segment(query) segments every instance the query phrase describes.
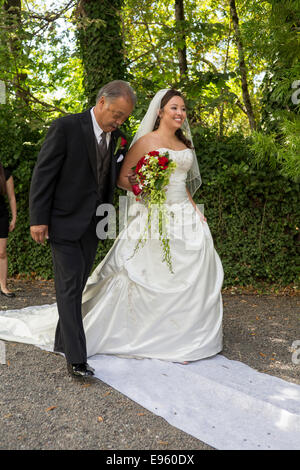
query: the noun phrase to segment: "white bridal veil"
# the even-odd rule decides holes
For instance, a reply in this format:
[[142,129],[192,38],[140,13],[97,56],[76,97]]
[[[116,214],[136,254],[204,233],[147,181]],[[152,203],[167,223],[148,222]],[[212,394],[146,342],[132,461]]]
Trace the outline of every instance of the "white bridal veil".
[[[162,99],[169,89],[163,89],[158,91],[152,100],[144,117],[134,137],[130,147],[140,138],[146,134],[152,131],[160,109]],[[186,118],[182,126],[182,130],[187,139],[188,139],[192,142],[193,162],[191,168],[188,172],[186,181],[188,189],[192,196],[193,196],[202,183],[199,167],[195,150],[194,149],[192,137],[189,125],[187,118]]]

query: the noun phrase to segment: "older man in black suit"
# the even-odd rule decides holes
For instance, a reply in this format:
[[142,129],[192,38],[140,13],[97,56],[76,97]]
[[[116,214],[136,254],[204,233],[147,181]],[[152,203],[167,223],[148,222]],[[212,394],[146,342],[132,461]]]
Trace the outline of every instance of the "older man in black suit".
[[126,151],[125,144],[126,140],[118,128],[128,117],[132,111],[136,100],[135,93],[127,82],[117,80],[109,83],[99,91],[95,107],[84,112],[59,118],[52,123],[42,147],[33,173],[30,191],[30,229],[32,238],[39,243],[44,243],[45,239],[49,239],[52,252],[59,319],[56,331],[54,350],[65,354],[69,371],[72,375],[82,377],[93,375],[93,369],[87,364],[86,341],[82,321],[82,293],[93,265],[98,243],[96,232],[97,219],[96,210],[101,203],[112,203],[117,177]]

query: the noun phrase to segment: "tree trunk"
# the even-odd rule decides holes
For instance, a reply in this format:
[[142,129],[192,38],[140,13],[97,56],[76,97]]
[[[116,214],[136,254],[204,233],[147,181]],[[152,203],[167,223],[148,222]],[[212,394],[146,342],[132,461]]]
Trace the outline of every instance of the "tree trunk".
[[110,81],[117,79],[124,79],[126,71],[124,61],[122,34],[122,27],[120,15],[120,10],[122,6],[123,0],[80,0],[77,10],[77,35],[81,57],[84,69],[84,85],[89,105],[95,104],[97,93],[102,86]]
[[[219,122],[219,138],[222,138],[224,133],[224,101],[223,101],[219,108],[220,113]],[[224,75],[226,73],[229,55],[229,49],[231,38],[231,25],[230,23],[228,34],[227,42],[226,53],[223,71]],[[221,93],[223,94],[224,92],[224,88],[222,88]]]
[[11,54],[15,63],[15,72],[13,80],[15,91],[16,97],[22,100],[28,105],[28,98],[26,92],[24,92],[27,75],[26,73],[20,71],[18,67],[19,59],[19,55],[21,54],[21,50],[20,31],[22,27],[21,22],[21,0],[5,0],[3,7],[6,12],[6,23],[9,28],[9,30],[12,34],[8,40],[8,47]]
[[184,0],[175,0],[175,11],[176,27],[177,33],[180,39],[184,46],[178,48],[178,55],[180,75],[182,79],[186,74],[188,69],[187,65],[186,48],[186,37],[183,28],[183,23],[185,19],[184,10]]
[[243,99],[247,114],[251,130],[256,130],[256,124],[252,106],[248,88],[247,75],[247,68],[245,63],[243,45],[239,25],[239,21],[237,13],[235,0],[229,0],[230,6],[230,11],[234,30],[235,34],[235,38],[238,50],[239,62],[239,67],[241,79],[242,91]]

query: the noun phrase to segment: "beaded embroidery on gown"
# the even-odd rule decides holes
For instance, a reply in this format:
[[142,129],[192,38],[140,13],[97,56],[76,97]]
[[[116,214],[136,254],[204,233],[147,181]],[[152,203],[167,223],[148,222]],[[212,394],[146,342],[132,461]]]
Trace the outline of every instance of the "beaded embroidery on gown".
[[[144,204],[138,203],[139,210],[122,231],[105,257],[89,278],[83,296],[83,321],[86,337],[88,357],[98,354],[110,354],[127,357],[152,358],[175,362],[192,361],[215,355],[222,350],[222,321],[223,309],[221,291],[224,276],[222,264],[214,246],[212,237],[207,222],[201,220],[188,198],[186,190],[186,178],[193,159],[192,152],[188,149],[177,151],[161,148],[160,151],[168,151],[171,158],[176,162],[177,166],[170,178],[167,190],[166,208],[170,217],[170,246],[173,269],[172,274],[166,264],[162,262],[162,248],[158,239],[149,238],[144,245],[132,256],[137,240],[137,235],[143,230],[146,211]],[[13,312],[3,312],[0,316],[0,338],[15,341],[48,346],[53,343],[58,314],[55,304],[51,306],[31,307]]]

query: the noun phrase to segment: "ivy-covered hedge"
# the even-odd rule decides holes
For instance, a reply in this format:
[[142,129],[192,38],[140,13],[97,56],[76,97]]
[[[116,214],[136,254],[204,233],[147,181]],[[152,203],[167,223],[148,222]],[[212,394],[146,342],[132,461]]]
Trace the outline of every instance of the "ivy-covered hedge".
[[[195,197],[196,202],[204,205],[205,215],[214,240],[215,247],[221,259],[225,272],[224,287],[232,285],[255,285],[261,281],[285,285],[296,281],[299,273],[299,223],[300,217],[299,194],[299,185],[281,177],[276,171],[257,169],[253,163],[247,140],[241,134],[220,140],[212,133],[210,134],[200,128],[195,131],[194,141],[199,161],[202,179],[202,185]],[[0,113],[0,119],[4,117],[10,124],[4,127],[11,130],[9,134],[0,131],[1,161],[13,169],[18,209],[18,219],[15,231],[9,235],[8,251],[9,259],[9,275],[26,274],[50,279],[53,275],[50,249],[48,245],[41,246],[32,241],[29,232],[28,197],[31,175],[44,132],[39,129],[33,132],[32,127],[25,124],[19,125],[16,114],[2,107]],[[107,240],[99,244],[95,265],[103,258],[114,241]],[[116,204],[122,191],[118,189],[115,200]]]
[[241,134],[219,140],[214,134],[200,133],[194,139],[197,150],[203,183],[195,198],[196,202],[204,205],[205,215],[214,239],[215,247],[222,261],[225,273],[224,285],[255,285],[261,281],[286,285],[296,281],[299,277],[300,214],[299,195],[299,185],[283,177],[278,172],[268,169],[257,169],[253,163],[253,158],[248,146],[249,142]]

